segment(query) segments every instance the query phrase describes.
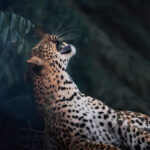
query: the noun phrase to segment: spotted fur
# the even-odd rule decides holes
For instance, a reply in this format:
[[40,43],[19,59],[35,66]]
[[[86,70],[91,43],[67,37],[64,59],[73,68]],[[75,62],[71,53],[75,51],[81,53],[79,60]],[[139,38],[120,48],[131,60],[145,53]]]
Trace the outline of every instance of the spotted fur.
[[59,40],[57,36],[51,35],[46,34],[43,38],[32,50],[32,56],[27,62],[29,63],[28,76],[33,85],[35,99],[39,110],[43,115],[45,121],[47,137],[53,137],[59,144],[64,150],[108,150],[119,150],[119,148],[122,148],[134,150],[150,150],[150,134],[148,133],[150,128],[150,117],[143,114],[126,111],[116,111],[105,104],[101,101],[81,93],[74,82],[66,71],[67,66],[69,61],[76,52],[75,46],[64,44],[62,49],[59,52],[57,46],[59,44]]

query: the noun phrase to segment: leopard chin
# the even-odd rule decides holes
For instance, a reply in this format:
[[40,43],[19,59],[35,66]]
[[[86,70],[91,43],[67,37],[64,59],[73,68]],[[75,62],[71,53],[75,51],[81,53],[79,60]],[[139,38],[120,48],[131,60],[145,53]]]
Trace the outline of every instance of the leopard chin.
[[69,55],[74,56],[76,53],[76,49],[73,45],[65,43],[66,42],[62,42],[62,43],[60,47],[60,49],[58,44],[57,49],[62,55]]

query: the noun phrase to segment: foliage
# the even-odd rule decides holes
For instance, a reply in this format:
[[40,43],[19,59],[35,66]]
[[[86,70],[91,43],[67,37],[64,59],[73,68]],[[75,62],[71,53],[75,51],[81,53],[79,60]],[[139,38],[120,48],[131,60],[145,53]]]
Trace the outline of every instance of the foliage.
[[[24,18],[13,13],[5,12],[0,12],[0,39],[1,43],[0,60],[1,73],[0,77],[1,83],[4,81],[5,81],[5,85],[9,85],[8,86],[15,84],[14,82],[18,82],[19,80],[19,73],[21,70],[23,71],[22,67],[18,68],[18,65],[16,61],[19,57],[23,59],[20,59],[22,62],[26,60],[28,55],[29,55],[29,50],[31,47],[31,41],[29,44],[29,38],[33,37],[34,29],[35,28],[31,21]],[[15,77],[14,74],[14,73],[16,73]],[[2,65],[6,64],[5,65],[5,66]],[[4,76],[5,78],[5,79],[3,78]]]
[[[24,75],[26,66],[25,62],[29,56],[30,52],[29,50],[32,48],[35,40],[31,41],[32,38],[36,39],[35,34],[35,27],[31,22],[31,21],[26,19],[23,17],[16,15],[15,13],[5,12],[1,11],[3,12],[0,12],[0,69],[1,67],[0,76],[0,85],[1,83],[0,92],[0,112],[2,112],[2,116],[5,118],[7,116],[13,116],[14,120],[17,118],[21,118],[25,115],[24,114],[18,113],[24,110],[29,107],[28,104],[29,103],[31,104],[32,95],[24,89],[29,88],[27,84],[24,79]],[[31,111],[29,112],[32,112],[32,108]]]

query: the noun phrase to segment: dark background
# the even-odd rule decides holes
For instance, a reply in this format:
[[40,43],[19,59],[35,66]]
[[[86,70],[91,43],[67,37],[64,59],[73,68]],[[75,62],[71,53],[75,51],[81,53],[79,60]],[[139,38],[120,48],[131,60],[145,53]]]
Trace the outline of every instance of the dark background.
[[[80,90],[86,94],[100,99],[110,106],[116,109],[130,110],[150,114],[150,35],[150,0],[0,0],[0,11],[7,11],[11,14],[15,13],[31,21],[35,25],[35,29],[26,38],[26,43],[22,50],[19,50],[18,43],[10,45],[2,40],[1,34],[0,35],[0,120],[0,149],[23,150],[37,150],[43,149],[43,122],[36,110],[36,106],[33,98],[31,86],[24,80],[24,73],[27,69],[27,65],[25,61],[29,58],[31,48],[37,43],[39,38],[45,33],[52,33],[59,25],[60,27],[57,33],[65,31],[69,32],[66,36],[66,40],[68,35],[74,40],[68,41],[74,44],[77,49],[77,54],[71,61],[69,65],[68,71],[78,86]],[[70,32],[66,29],[70,27]],[[2,31],[0,28],[0,34]],[[55,150],[55,146],[52,146]]]

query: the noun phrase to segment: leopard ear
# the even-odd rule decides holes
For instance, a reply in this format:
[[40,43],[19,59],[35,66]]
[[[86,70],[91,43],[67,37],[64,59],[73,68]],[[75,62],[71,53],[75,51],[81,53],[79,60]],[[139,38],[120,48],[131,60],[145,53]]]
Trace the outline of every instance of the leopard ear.
[[27,63],[32,64],[39,66],[43,66],[45,63],[41,58],[34,56],[27,60]]
[[[40,58],[35,56],[34,56],[27,60],[27,63],[32,64],[38,67],[36,67],[37,70],[35,71],[39,70],[37,71],[39,72],[43,75],[47,73],[50,68],[50,67],[47,62],[46,62]],[[35,69],[35,67],[33,68]]]

